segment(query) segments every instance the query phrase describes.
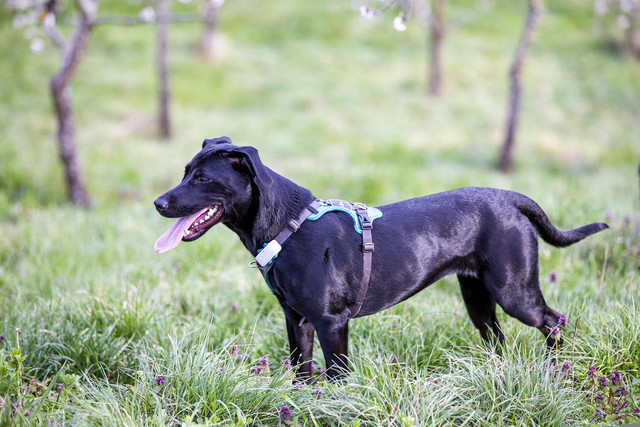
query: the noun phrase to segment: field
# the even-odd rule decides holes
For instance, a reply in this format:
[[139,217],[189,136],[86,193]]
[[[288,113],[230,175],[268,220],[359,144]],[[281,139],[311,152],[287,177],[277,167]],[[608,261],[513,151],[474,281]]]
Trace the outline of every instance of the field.
[[[0,11],[0,322],[0,425],[57,422],[66,425],[274,425],[291,422],[301,425],[557,425],[640,421],[630,415],[640,403],[640,232],[638,170],[640,151],[640,71],[637,63],[618,56],[592,35],[592,4],[576,0],[549,3],[524,71],[525,92],[515,171],[508,176],[495,171],[506,107],[508,66],[523,20],[524,2],[500,2],[483,17],[448,36],[444,47],[445,93],[439,100],[425,97],[425,32],[415,20],[404,34],[393,31],[393,13],[367,22],[346,2],[269,1],[269,6],[238,0],[222,7],[220,59],[216,65],[204,63],[193,50],[201,28],[194,24],[176,24],[170,29],[175,137],[169,142],[158,139],[155,128],[154,28],[146,26],[97,28],[73,85],[79,154],[95,207],[91,212],[68,206],[54,138],[55,126],[47,83],[59,63],[59,54],[51,45],[40,55],[30,53],[24,31],[12,28],[10,15]],[[508,341],[496,351],[485,347],[467,315],[455,277],[447,277],[411,299],[387,311],[350,322],[350,348],[353,373],[341,384],[326,383],[321,374],[324,361],[316,341],[316,382],[310,386],[295,386],[283,362],[289,353],[282,310],[257,272],[246,266],[252,258],[232,232],[220,225],[201,239],[159,257],[152,243],[171,223],[156,213],[151,201],[180,181],[184,165],[199,150],[203,138],[222,135],[259,149],[264,163],[324,198],[340,198],[375,205],[469,185],[506,188],[527,194],[540,204],[560,229],[606,220],[612,228],[562,251],[541,243],[540,265],[542,289],[548,303],[568,316],[564,348],[547,353],[541,334],[498,311]],[[103,12],[136,13],[139,7],[111,1],[102,5]],[[597,415],[597,392],[604,393],[606,414]],[[599,387],[598,378],[612,379],[617,386]],[[591,365],[598,371],[593,379],[587,375]]]

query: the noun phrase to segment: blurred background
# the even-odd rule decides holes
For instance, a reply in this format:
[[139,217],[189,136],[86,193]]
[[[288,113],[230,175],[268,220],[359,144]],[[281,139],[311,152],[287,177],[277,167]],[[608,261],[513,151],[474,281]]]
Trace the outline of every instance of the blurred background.
[[[640,117],[639,2],[634,0],[497,1],[475,0],[301,2],[289,0],[167,1],[58,1],[2,0],[0,11],[0,289],[0,333],[13,338],[15,327],[21,329],[26,376],[45,379],[66,363],[68,371],[126,384],[141,347],[167,347],[167,333],[209,325],[213,349],[251,330],[256,354],[287,355],[284,327],[277,303],[256,273],[245,267],[251,258],[233,234],[220,225],[194,244],[184,244],[164,257],[154,254],[153,242],[171,223],[154,212],[153,199],[179,182],[184,167],[206,138],[228,135],[236,144],[256,146],[265,164],[323,198],[337,198],[377,205],[469,185],[498,187],[523,192],[538,202],[560,229],[606,219],[613,229],[563,252],[541,245],[541,270],[544,296],[568,313],[592,313],[592,322],[580,330],[610,339],[610,346],[583,345],[583,355],[638,376],[639,332],[628,328],[609,330],[622,306],[632,306],[638,295]],[[389,312],[412,325],[435,303],[466,317],[454,279],[450,278]],[[456,317],[428,318],[436,333],[460,337],[451,346],[478,339],[474,327]],[[509,320],[504,328],[524,332],[522,342],[541,342],[538,333]],[[437,352],[419,354],[425,368],[447,367]],[[390,348],[406,360],[411,352],[388,336]],[[354,327],[354,346],[365,347],[365,327]],[[418,325],[405,335],[417,343],[423,333]],[[503,155],[506,140],[513,149],[506,164]],[[386,322],[387,317],[374,317],[367,325]],[[626,354],[610,353],[625,342]]]
[[[300,5],[278,0],[263,8],[242,0],[215,4],[215,20],[208,53],[203,56],[202,41],[207,27],[203,21],[210,3],[192,1],[169,4],[166,62],[171,139],[164,139],[158,117],[160,107],[158,54],[161,3],[101,1],[85,48],[69,81],[79,173],[98,209],[136,200],[148,201],[180,179],[181,169],[205,138],[228,134],[237,144],[257,146],[267,164],[324,197],[339,197],[377,204],[465,185],[490,185],[534,192],[533,197],[552,197],[567,190],[583,192],[583,203],[600,213],[608,207],[604,199],[634,189],[639,152],[640,66],[628,50],[622,12],[614,1],[586,1],[551,2],[542,9],[520,73],[522,89],[520,115],[514,146],[515,171],[511,176],[495,172],[505,137],[509,100],[509,73],[527,14],[527,2],[434,1],[432,7],[441,4],[445,31],[440,50],[440,95],[429,96],[430,39],[434,38],[422,3],[414,2],[406,32],[394,30],[394,18],[404,15],[402,5],[395,5],[380,15],[370,13],[386,3],[358,5],[349,1]],[[48,82],[62,68],[61,52],[46,36],[47,10],[26,0],[9,0],[2,10],[1,116],[0,212],[5,216],[20,208],[63,205],[67,192],[56,139],[57,126]],[[75,2],[55,3],[55,28],[71,45],[79,8]],[[630,196],[624,209],[630,210],[634,201]]]

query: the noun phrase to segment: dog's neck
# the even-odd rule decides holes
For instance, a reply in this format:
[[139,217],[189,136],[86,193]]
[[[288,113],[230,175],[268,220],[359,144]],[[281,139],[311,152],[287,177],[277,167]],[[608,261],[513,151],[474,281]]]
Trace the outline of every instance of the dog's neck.
[[300,186],[267,168],[269,173],[273,180],[273,184],[269,187],[262,187],[252,182],[252,200],[250,206],[237,221],[226,225],[237,234],[247,249],[254,255],[262,246],[275,238],[287,225],[291,219],[297,218],[301,211],[313,201],[314,197],[310,190]]

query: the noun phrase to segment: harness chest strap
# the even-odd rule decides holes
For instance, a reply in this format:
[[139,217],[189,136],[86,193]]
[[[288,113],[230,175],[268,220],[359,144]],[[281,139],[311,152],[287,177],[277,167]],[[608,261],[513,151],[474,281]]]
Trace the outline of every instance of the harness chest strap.
[[366,206],[355,202],[356,209],[362,228],[362,241],[363,263],[363,273],[360,288],[357,297],[355,305],[350,308],[350,317],[353,318],[357,315],[360,310],[365,298],[367,292],[371,274],[372,266],[372,253],[374,250],[375,246],[372,240],[372,220],[369,218]]
[[[362,231],[363,273],[361,282],[355,304],[350,307],[350,318],[354,317],[358,314],[366,296],[371,275],[372,265],[372,253],[374,249],[374,245],[372,239],[372,221],[368,214],[366,205],[359,203],[355,203],[351,205],[356,212],[359,219]],[[270,242],[260,251],[256,257],[256,262],[263,273],[265,280],[271,289],[275,292],[268,278],[268,274],[275,258],[282,249],[282,244],[294,233],[298,231],[302,223],[313,213],[318,213],[318,208],[323,205],[322,201],[316,199],[307,206],[299,215],[296,219],[289,222],[286,228],[279,233],[274,240]],[[302,318],[301,323],[305,320]]]

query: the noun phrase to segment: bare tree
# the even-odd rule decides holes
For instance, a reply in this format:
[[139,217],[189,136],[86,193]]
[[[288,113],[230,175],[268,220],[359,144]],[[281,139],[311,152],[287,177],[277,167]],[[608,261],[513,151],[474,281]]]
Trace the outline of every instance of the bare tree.
[[[638,33],[638,27],[640,24],[640,0],[595,0],[594,5],[595,16],[594,25],[594,34],[607,37],[611,42],[623,52],[637,61],[640,61],[640,37]],[[622,31],[622,36],[618,33]]]
[[509,71],[510,89],[507,114],[505,138],[501,152],[498,165],[499,169],[504,172],[508,172],[512,170],[513,166],[513,148],[515,141],[520,110],[522,86],[521,81],[521,72],[543,7],[542,0],[527,0],[528,4],[528,9],[525,23],[521,37],[516,49],[512,64]]
[[441,59],[442,43],[445,36],[446,29],[444,19],[445,0],[431,0],[432,9],[431,18],[428,22],[429,32],[429,59],[428,92],[430,96],[439,96],[442,91],[442,80]]
[[626,35],[625,39],[626,41],[626,50],[636,61],[640,61],[640,42],[638,34],[638,23],[640,15],[640,2],[635,2],[628,12],[628,26],[625,31]]
[[218,32],[219,7],[223,4],[224,0],[209,0],[203,16],[204,22],[204,30],[200,39],[198,47],[198,51],[203,58],[208,61],[213,61],[216,59],[215,42]]
[[[76,0],[78,12],[78,19],[73,33],[68,41],[64,42],[61,68],[51,79],[50,87],[58,125],[57,137],[60,157],[64,167],[69,200],[74,204],[85,207],[91,207],[91,200],[86,189],[80,167],[75,145],[75,129],[70,97],[70,82],[78,66],[84,55],[86,47],[92,31],[98,8],[99,0]],[[63,43],[58,33],[50,33],[55,35],[54,43]]]
[[166,139],[171,138],[171,126],[169,104],[170,106],[170,97],[168,51],[168,27],[170,16],[170,0],[159,0],[158,5],[157,45],[157,66],[159,85],[159,105],[158,120],[161,136]]
[[447,0],[384,0],[383,4],[377,9],[361,5],[359,9],[363,17],[370,19],[387,11],[392,8],[396,8],[400,11],[394,22],[394,28],[398,31],[404,31],[406,27],[405,23],[411,16],[414,8],[419,20],[425,25],[428,36],[428,46],[426,50],[428,54],[427,89],[428,95],[434,97],[441,95],[443,88],[444,75],[443,71],[442,50],[444,40],[447,35],[472,22],[485,13],[493,6],[496,0],[476,0],[476,4],[472,7],[468,8],[448,22],[446,15]]

